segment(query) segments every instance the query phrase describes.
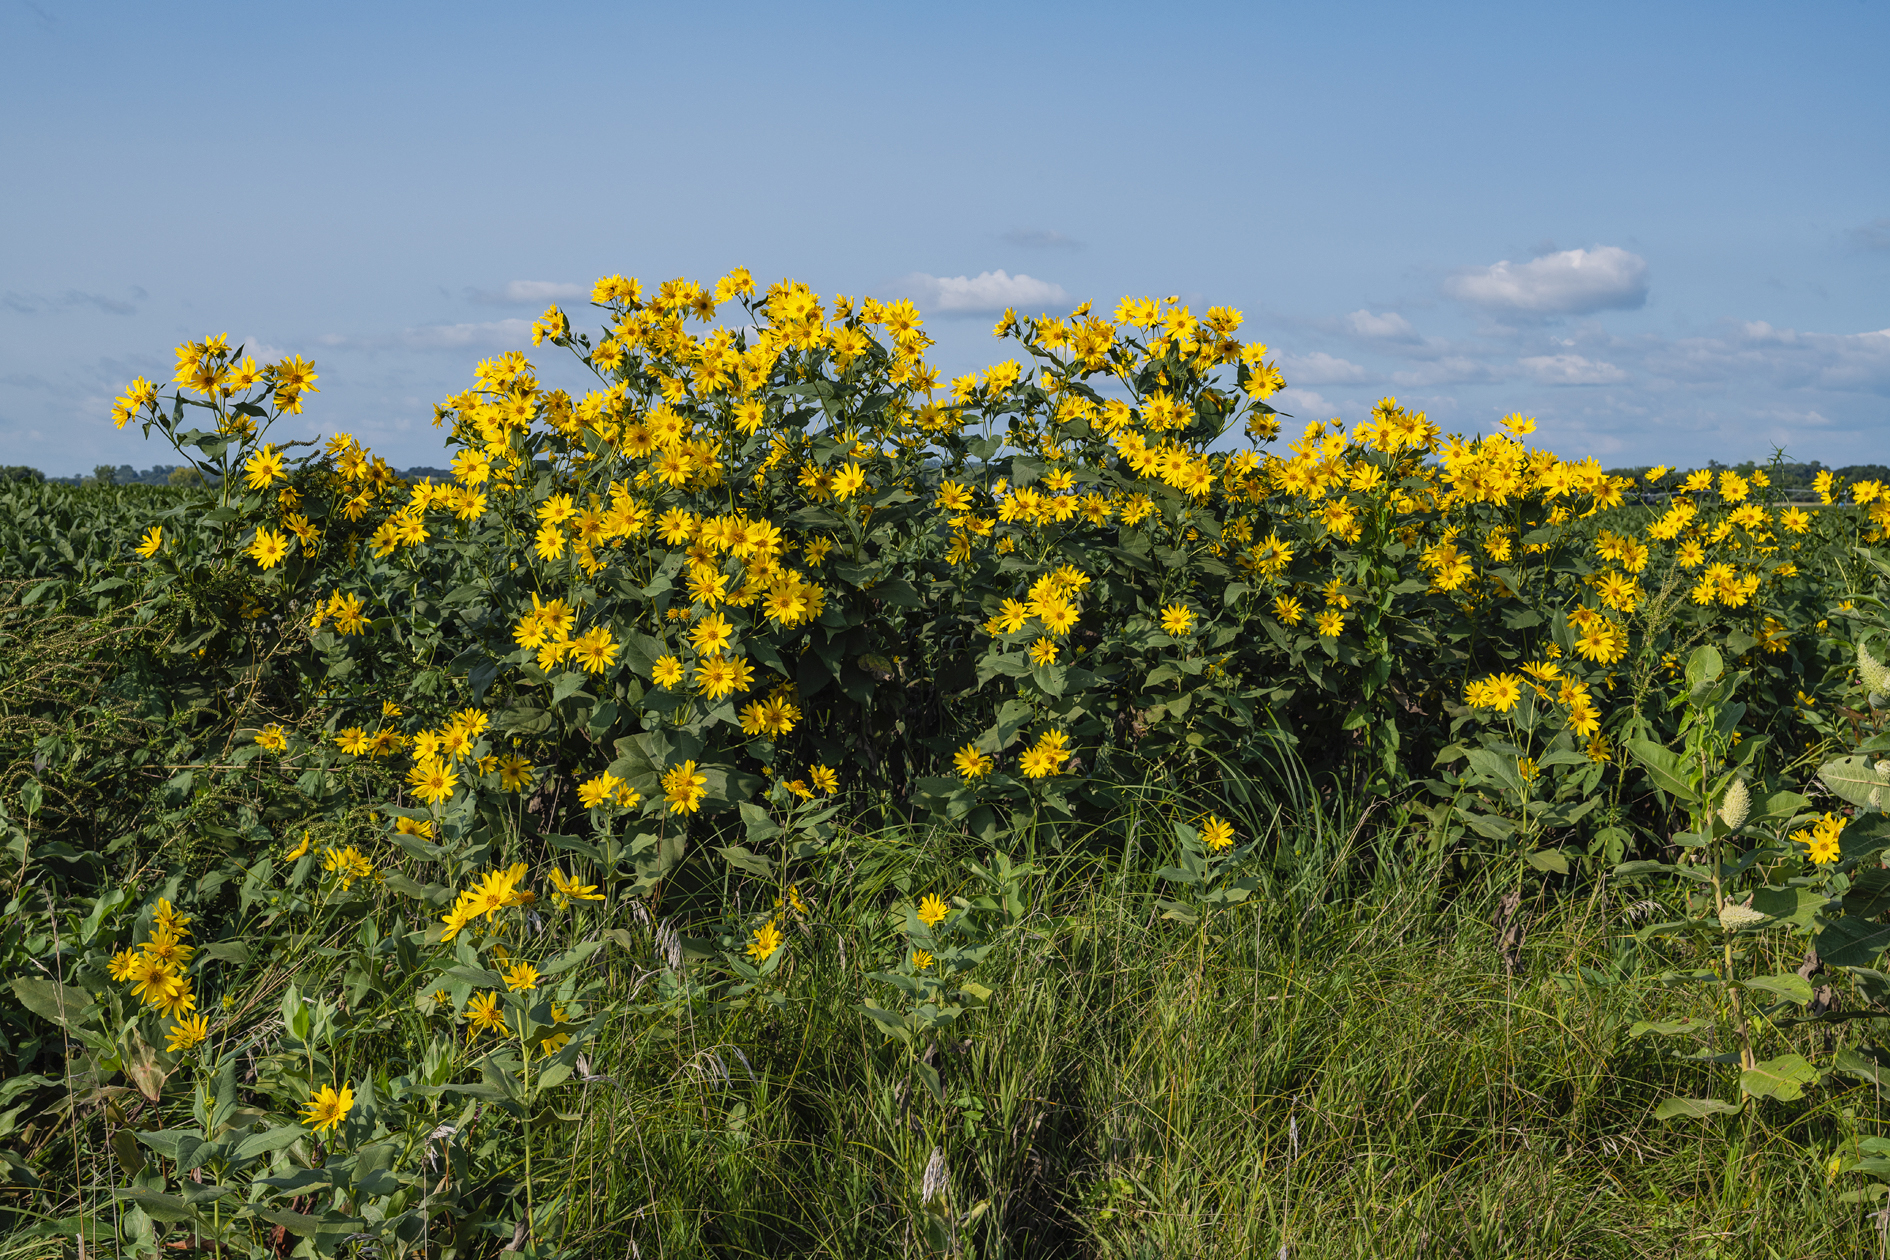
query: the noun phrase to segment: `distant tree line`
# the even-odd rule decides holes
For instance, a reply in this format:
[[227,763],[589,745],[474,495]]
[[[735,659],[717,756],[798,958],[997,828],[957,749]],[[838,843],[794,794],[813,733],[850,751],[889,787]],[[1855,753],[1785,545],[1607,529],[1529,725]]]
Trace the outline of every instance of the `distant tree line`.
[[[1704,467],[1714,473],[1729,469],[1747,477],[1756,470],[1765,470],[1775,488],[1792,490],[1811,490],[1816,477],[1822,472],[1830,472],[1841,482],[1864,480],[1890,481],[1890,467],[1880,464],[1866,464],[1832,467],[1817,461],[1802,463],[1783,462],[1776,464],[1749,461],[1728,465],[1712,459]],[[1611,475],[1641,479],[1655,466],[1644,465],[1605,470]],[[1669,485],[1691,469],[1674,469],[1662,483]]]
[[[92,485],[113,486],[143,485],[154,486],[176,486],[202,483],[203,478],[197,470],[189,466],[158,464],[141,471],[128,464],[116,466],[97,465],[90,475],[76,474],[63,477],[49,477],[39,470],[28,466],[0,465],[0,483],[23,481],[78,486]],[[410,483],[430,478],[436,482],[451,480],[451,470],[422,466],[397,471],[397,475]]]

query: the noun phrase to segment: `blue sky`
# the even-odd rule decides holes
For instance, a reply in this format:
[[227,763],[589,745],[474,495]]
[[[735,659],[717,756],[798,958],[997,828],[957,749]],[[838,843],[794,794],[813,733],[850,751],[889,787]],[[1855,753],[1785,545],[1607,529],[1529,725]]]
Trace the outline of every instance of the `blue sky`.
[[1007,357],[988,337],[992,306],[1046,307],[1146,293],[1235,306],[1281,357],[1295,417],[1359,419],[1385,393],[1427,410],[1447,431],[1487,431],[1505,411],[1537,415],[1545,445],[1612,464],[1765,458],[1773,445],[1831,463],[1890,462],[1890,79],[1890,11],[1878,0],[1793,5],[761,5],[142,5],[0,1],[0,41],[9,51],[0,134],[0,460],[69,474],[97,464],[173,462],[170,452],[110,427],[109,401],[135,374],[167,379],[174,343],[214,332],[316,360],[323,387],[303,418],[312,432],[352,431],[399,466],[443,463],[430,405],[468,383],[477,358],[521,344],[546,294],[579,293],[602,273],[712,280],[737,264],[833,292],[918,296],[948,373]]

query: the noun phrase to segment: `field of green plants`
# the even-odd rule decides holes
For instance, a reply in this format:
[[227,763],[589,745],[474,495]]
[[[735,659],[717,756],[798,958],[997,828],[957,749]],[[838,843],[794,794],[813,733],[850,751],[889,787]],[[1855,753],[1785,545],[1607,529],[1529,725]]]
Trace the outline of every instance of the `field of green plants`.
[[1149,299],[997,323],[1000,362],[944,381],[914,307],[757,284],[740,268],[714,284],[600,279],[585,319],[550,308],[532,340],[595,377],[583,395],[546,386],[524,353],[482,361],[435,413],[451,478],[408,483],[351,436],[325,432],[314,364],[257,361],[219,336],[179,346],[173,382],[133,381],[112,415],[188,462],[174,485],[0,483],[0,812],[7,907],[0,929],[0,1256],[1807,1256],[1884,1254],[1890,1215],[1889,1033],[1890,779],[1889,486],[1825,471],[1788,500],[1784,465],[1620,475],[1552,453],[1521,414],[1484,436],[1449,435],[1391,398],[1352,423],[1276,412],[1283,377],[1233,309]]

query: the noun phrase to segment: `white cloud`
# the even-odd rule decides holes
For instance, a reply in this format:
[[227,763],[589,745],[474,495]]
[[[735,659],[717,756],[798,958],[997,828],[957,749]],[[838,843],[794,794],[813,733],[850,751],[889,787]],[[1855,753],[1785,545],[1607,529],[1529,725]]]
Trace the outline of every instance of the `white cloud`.
[[1689,338],[1649,348],[1648,367],[1659,375],[1712,383],[1757,379],[1776,387],[1796,389],[1809,388],[1890,395],[1890,329],[1851,334],[1816,333],[1776,328],[1762,320],[1735,325],[1724,336]]
[[1280,368],[1288,381],[1308,385],[1347,383],[1364,380],[1368,374],[1364,368],[1354,363],[1322,352],[1315,352],[1302,356],[1284,354],[1279,359]]
[[1881,218],[1864,225],[1851,229],[1849,235],[1854,245],[1860,248],[1874,250],[1890,250],[1890,218]]
[[1445,291],[1458,299],[1494,311],[1544,315],[1589,313],[1609,309],[1635,309],[1645,305],[1648,289],[1648,266],[1644,258],[1617,247],[1603,245],[1593,250],[1574,249],[1548,254],[1518,265],[1505,260],[1488,267],[1466,269],[1445,281]]
[[1404,317],[1394,312],[1378,315],[1362,308],[1345,317],[1345,324],[1350,331],[1361,336],[1391,339],[1410,339],[1414,335],[1412,327]]
[[1004,239],[1013,244],[1031,248],[1080,248],[1082,243],[1060,231],[1040,229],[1015,229],[1004,234]]
[[[120,300],[106,295],[69,289],[56,296],[8,291],[0,297],[0,306],[19,313],[38,315],[58,313],[80,307],[88,307],[108,314],[129,315],[137,312],[135,301]],[[130,291],[136,300],[148,296],[141,288],[133,287]]]
[[977,276],[937,277],[922,273],[912,273],[895,282],[892,288],[902,295],[911,297],[922,309],[945,314],[972,314],[1000,312],[1008,307],[1043,309],[1066,308],[1073,304],[1061,286],[1020,273],[1013,276],[1001,269],[982,273]]
[[1268,402],[1278,410],[1301,420],[1337,414],[1340,409],[1320,393],[1306,389],[1290,387],[1280,391]]
[[1556,385],[1595,385],[1620,383],[1628,379],[1627,373],[1611,363],[1594,361],[1576,354],[1526,356],[1518,362],[1532,378],[1541,383]]
[[588,295],[589,290],[580,284],[533,280],[515,280],[508,282],[500,291],[472,290],[467,294],[472,301],[489,304],[530,304],[579,299]]
[[1432,388],[1444,385],[1493,382],[1501,378],[1501,374],[1491,365],[1466,354],[1443,354],[1420,367],[1396,373],[1392,379],[1400,387]]
[[531,321],[514,318],[487,322],[418,326],[390,333],[364,336],[326,335],[318,339],[324,345],[336,348],[373,351],[396,349],[420,350],[503,349],[523,348],[530,343]]

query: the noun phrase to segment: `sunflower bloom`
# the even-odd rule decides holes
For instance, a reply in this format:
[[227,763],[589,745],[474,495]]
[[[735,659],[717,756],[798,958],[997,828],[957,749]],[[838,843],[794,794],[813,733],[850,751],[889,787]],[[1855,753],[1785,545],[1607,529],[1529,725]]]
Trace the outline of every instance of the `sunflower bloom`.
[[304,1106],[302,1123],[310,1127],[318,1135],[338,1127],[347,1117],[353,1105],[352,1087],[344,1083],[338,1093],[332,1086],[324,1086],[314,1094]]

